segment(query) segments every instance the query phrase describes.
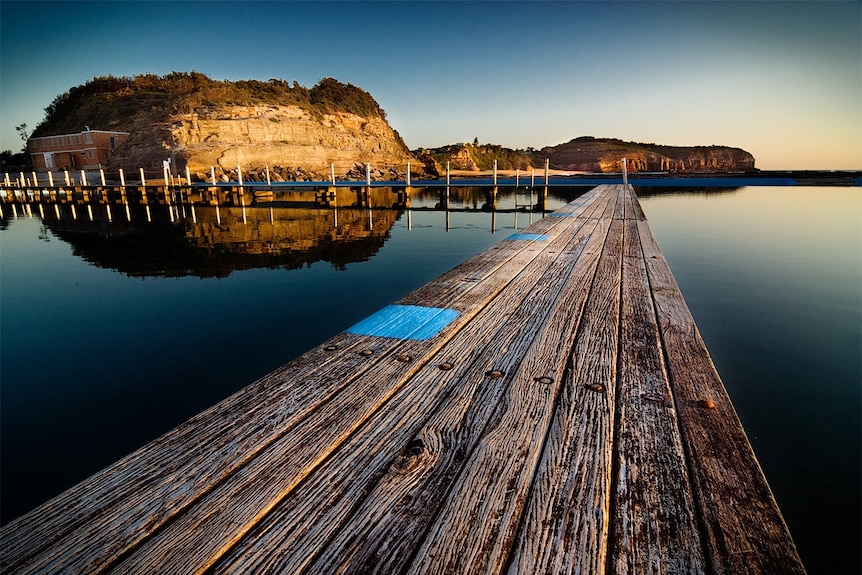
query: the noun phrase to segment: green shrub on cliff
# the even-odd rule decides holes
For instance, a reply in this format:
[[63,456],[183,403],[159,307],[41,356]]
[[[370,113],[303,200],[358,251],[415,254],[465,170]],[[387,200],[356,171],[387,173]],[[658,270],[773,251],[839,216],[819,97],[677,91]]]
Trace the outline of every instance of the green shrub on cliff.
[[316,113],[350,112],[365,117],[385,118],[385,114],[370,94],[351,84],[342,83],[332,78],[324,78],[311,89],[279,79],[268,80],[215,81],[200,72],[173,72],[164,76],[145,74],[129,77],[101,76],[56,97],[45,109],[45,118],[33,132],[33,136],[39,136],[80,131],[89,126],[93,129],[110,129],[131,131],[136,120],[165,121],[170,115],[190,113],[199,108],[229,105],[295,105]]

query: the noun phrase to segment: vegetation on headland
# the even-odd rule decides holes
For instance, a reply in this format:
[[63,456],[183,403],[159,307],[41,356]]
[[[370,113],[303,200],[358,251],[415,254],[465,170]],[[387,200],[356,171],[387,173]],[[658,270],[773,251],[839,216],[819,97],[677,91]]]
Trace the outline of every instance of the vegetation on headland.
[[[386,114],[369,93],[355,86],[326,77],[311,88],[279,79],[228,81],[213,80],[200,72],[171,72],[164,76],[146,74],[130,77],[99,76],[58,96],[45,108],[45,118],[31,134],[35,137],[79,132],[86,129],[128,131],[133,136],[115,152],[116,162],[127,161],[144,167],[161,160],[165,149],[183,148],[181,159],[190,164],[194,158],[207,165],[219,162],[223,151],[242,145],[244,161],[252,168],[254,163],[274,167],[279,160],[287,167],[316,169],[320,166],[306,166],[303,158],[343,156],[342,134],[354,132],[364,146],[352,163],[363,164],[373,155],[386,164],[380,150],[402,149],[396,164],[408,150],[396,130],[371,133],[349,122],[336,126],[323,117],[343,112],[386,123]],[[473,142],[412,151],[412,156],[421,162],[427,175],[442,174],[447,164],[456,171],[491,171],[495,166],[502,171],[542,169],[547,161],[551,169],[572,172],[619,172],[624,156],[630,172],[651,171],[681,173],[754,171],[754,157],[746,151],[725,146],[676,147],[584,136],[556,146],[515,150],[491,143],[480,144],[477,137]],[[236,141],[236,134],[230,130],[223,133],[211,127],[205,145],[191,141],[187,135],[179,137],[169,131],[181,125],[194,125],[195,117],[212,118],[222,114],[224,108],[249,106],[282,107],[296,106],[305,111],[304,121],[319,122],[306,145],[318,148],[314,153],[277,152],[272,142]],[[266,115],[261,121],[291,122],[291,116]],[[292,141],[290,126],[281,127],[287,139],[275,140],[289,147]],[[12,154],[3,154],[4,167],[12,164]],[[223,147],[214,152],[210,142],[218,142]],[[271,134],[274,130],[258,128],[258,132]],[[21,154],[19,159],[29,163],[29,156]],[[301,133],[311,133],[306,123]],[[247,122],[255,122],[255,118],[240,118]]]
[[478,138],[471,144],[465,143],[449,145],[432,149],[421,148],[411,152],[426,165],[434,165],[438,171],[443,170],[448,162],[452,170],[472,170],[485,171],[492,170],[496,160],[498,170],[525,170],[535,165],[536,158],[534,150],[515,150],[494,144],[479,144]]
[[45,109],[45,118],[34,130],[32,137],[77,132],[86,128],[132,131],[136,117],[144,114],[156,122],[177,114],[188,114],[199,108],[233,105],[256,105],[297,106],[315,114],[346,112],[365,117],[385,118],[385,113],[369,93],[351,84],[346,84],[332,78],[325,78],[309,89],[298,84],[276,79],[267,81],[249,80],[235,81],[213,80],[200,72],[173,72],[164,76],[145,74],[132,77],[103,76],[71,89],[55,98]]
[[531,148],[514,150],[491,144],[479,144],[477,138],[472,144],[462,143],[431,149],[421,148],[412,152],[429,166],[433,164],[437,171],[444,170],[447,162],[452,170],[487,171],[493,169],[495,159],[499,170],[543,168],[547,162],[551,169],[572,172],[621,172],[622,158],[626,158],[628,170],[632,172],[658,171],[675,173],[744,171],[749,172],[755,170],[753,156],[744,150],[725,146],[668,146],[651,143],[628,142],[617,139],[582,136],[565,143],[536,150]]

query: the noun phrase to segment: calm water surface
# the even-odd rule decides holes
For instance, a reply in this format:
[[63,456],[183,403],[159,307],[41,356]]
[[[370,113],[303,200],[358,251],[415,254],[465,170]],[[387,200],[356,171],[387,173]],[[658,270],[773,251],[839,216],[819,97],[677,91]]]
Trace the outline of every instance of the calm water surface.
[[641,205],[678,282],[761,463],[810,574],[860,573],[862,458],[862,236],[862,191],[858,188],[779,188],[743,188],[738,191],[645,196],[640,189]]
[[[414,199],[411,210],[320,209],[289,207],[248,209],[245,223],[237,209],[199,209],[192,225],[188,212],[171,223],[164,206],[153,207],[150,224],[139,207],[128,215],[115,213],[109,223],[103,214],[54,212],[52,206],[15,217],[5,205],[0,244],[0,518],[6,523],[277,367],[530,223],[529,213],[489,213],[482,194],[468,191],[452,196],[452,212],[425,211],[441,201],[433,192]],[[860,572],[860,438],[862,402],[862,194],[858,188],[757,188],[720,191],[639,189],[640,201],[701,331],[775,493],[810,574]],[[585,190],[552,190],[547,209],[556,209]],[[504,193],[497,208],[512,208],[517,199]]]

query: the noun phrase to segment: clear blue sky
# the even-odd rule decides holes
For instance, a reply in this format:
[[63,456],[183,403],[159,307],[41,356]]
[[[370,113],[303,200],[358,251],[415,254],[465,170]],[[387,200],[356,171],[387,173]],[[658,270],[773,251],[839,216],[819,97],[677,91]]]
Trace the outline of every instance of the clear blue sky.
[[54,97],[97,76],[199,70],[214,79],[285,79],[310,87],[328,75],[368,90],[387,112],[389,121],[412,149],[477,139],[514,148],[552,146],[583,135],[676,145],[732,145],[751,151],[762,169],[862,169],[862,2],[826,2],[514,2],[209,2],[16,2],[1,0],[0,5],[0,149],[20,150],[23,144],[14,128],[22,121],[35,128]]

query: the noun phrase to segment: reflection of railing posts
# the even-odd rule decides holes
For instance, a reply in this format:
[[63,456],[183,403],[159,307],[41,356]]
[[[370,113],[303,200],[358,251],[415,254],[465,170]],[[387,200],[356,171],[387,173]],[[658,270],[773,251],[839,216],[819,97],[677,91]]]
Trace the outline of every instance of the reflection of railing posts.
[[529,220],[529,224],[532,225],[533,221],[533,213],[534,209],[533,198],[533,190],[534,189],[530,188],[529,193],[529,211],[530,215]]
[[370,183],[370,178],[369,180],[369,186],[367,189],[367,205],[368,223],[367,227],[368,231],[372,231],[373,229],[372,201]]
[[239,196],[242,213],[243,220],[243,224],[247,224],[246,211],[244,200],[244,192],[242,174],[240,165],[238,165],[237,170],[239,190]]
[[131,222],[131,217],[126,188],[126,183],[123,169],[119,169],[119,174],[121,185],[121,200],[125,208],[126,213],[128,222]]
[[488,206],[490,210],[495,211],[497,208],[498,187],[495,185],[490,191],[487,198],[488,200]]
[[332,203],[334,210],[334,227],[338,229],[338,213],[337,194],[337,190],[333,184],[332,191]]

